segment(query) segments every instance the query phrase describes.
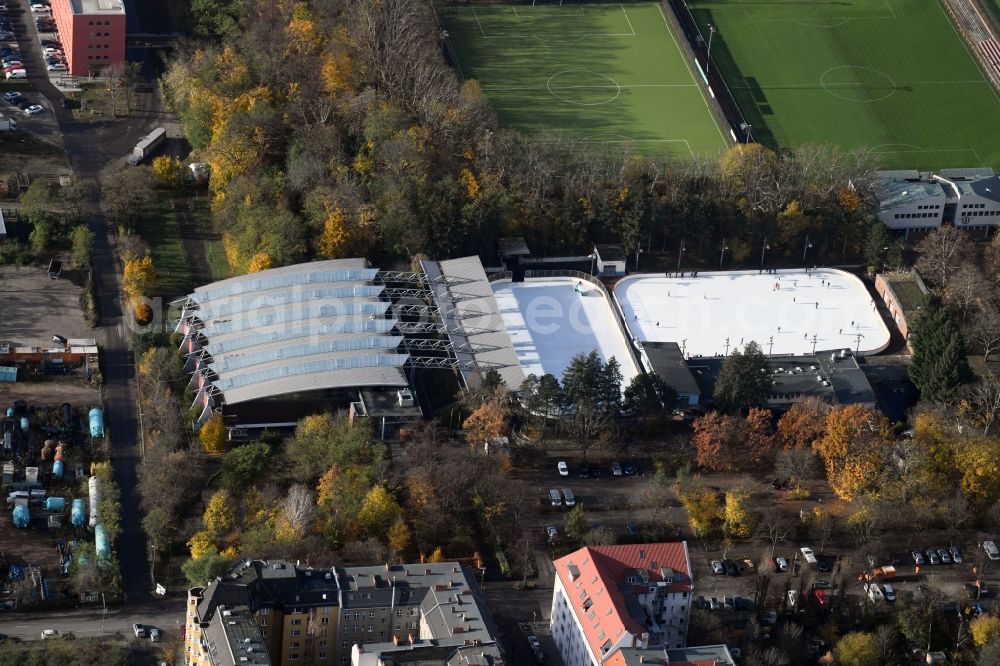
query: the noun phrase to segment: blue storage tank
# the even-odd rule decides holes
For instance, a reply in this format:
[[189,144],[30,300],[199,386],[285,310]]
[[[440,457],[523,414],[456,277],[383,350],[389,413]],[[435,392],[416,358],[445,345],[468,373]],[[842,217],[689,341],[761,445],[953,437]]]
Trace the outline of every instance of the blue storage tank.
[[21,417],[20,422],[20,429],[24,432],[28,432],[30,426],[29,421],[27,417]]
[[65,509],[65,498],[61,497],[47,497],[44,506],[46,510],[55,511],[61,511]]
[[87,521],[85,504],[84,499],[73,499],[71,511],[71,524],[76,527],[82,527]]
[[62,460],[56,460],[53,465],[53,469],[52,472],[55,477],[59,479],[63,479],[64,469],[64,464]]
[[95,528],[95,550],[98,560],[106,560],[110,558],[110,548],[106,530],[102,524],[98,524]]
[[102,438],[104,435],[104,428],[103,413],[101,409],[95,407],[89,411],[89,421],[90,433],[92,438]]
[[13,523],[15,528],[25,528],[28,526],[30,519],[30,514],[27,506],[16,506],[13,511]]

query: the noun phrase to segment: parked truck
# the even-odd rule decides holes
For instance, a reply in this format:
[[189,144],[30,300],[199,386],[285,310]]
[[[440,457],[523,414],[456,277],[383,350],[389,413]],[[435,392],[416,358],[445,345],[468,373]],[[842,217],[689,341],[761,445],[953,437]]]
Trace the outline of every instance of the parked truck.
[[132,166],[136,166],[146,159],[163,143],[166,138],[166,131],[163,127],[158,127],[140,140],[133,149],[128,159],[128,163]]

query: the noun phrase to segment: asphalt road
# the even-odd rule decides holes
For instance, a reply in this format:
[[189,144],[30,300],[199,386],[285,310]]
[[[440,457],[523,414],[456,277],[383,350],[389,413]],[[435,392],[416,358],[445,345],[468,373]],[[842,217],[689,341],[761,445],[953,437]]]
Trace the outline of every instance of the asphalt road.
[[44,629],[53,629],[63,634],[72,633],[77,637],[86,637],[111,636],[118,632],[127,637],[135,637],[131,626],[136,623],[160,628],[164,639],[177,635],[179,624],[184,618],[184,601],[179,599],[170,599],[153,604],[131,605],[126,609],[110,610],[105,616],[101,613],[89,613],[39,614],[29,619],[4,618],[2,633],[24,640],[37,640]]

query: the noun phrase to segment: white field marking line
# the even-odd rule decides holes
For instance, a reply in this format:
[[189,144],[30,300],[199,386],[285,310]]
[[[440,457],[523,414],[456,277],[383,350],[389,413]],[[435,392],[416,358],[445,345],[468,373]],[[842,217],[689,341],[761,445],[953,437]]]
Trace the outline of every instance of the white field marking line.
[[705,104],[707,111],[723,142],[723,146],[728,145],[726,137],[716,121],[704,92],[698,84],[688,62],[675,37],[660,4],[656,4],[657,7],[663,19],[665,27],[673,42],[679,56],[684,63],[687,70],[692,81],[698,89],[701,96]]
[[[846,83],[819,84],[821,83],[801,84],[792,84],[762,85],[758,86],[761,90],[784,89],[791,89],[815,87],[840,87],[863,86],[868,84],[844,82]],[[986,83],[991,83],[985,79],[979,80],[953,81],[924,81],[897,83],[896,87],[914,86],[921,85],[960,85]],[[731,89],[747,90],[751,89],[751,86],[730,86]]]
[[623,5],[618,5],[620,6],[628,24],[629,28],[634,36],[636,33],[633,26]]
[[[941,14],[944,19],[952,29],[957,39],[963,46],[979,72],[982,74],[982,67],[979,60],[972,51],[964,39],[959,33],[951,18],[945,12],[939,3],[935,3]],[[994,86],[993,88],[994,95],[999,103],[1000,101],[1000,94]]]
[[479,27],[483,37],[486,38],[487,36],[484,30],[477,13],[475,7],[472,7],[472,11],[476,20],[477,24]]
[[897,19],[898,18],[893,9],[889,1],[890,0],[883,0],[887,8],[889,9],[893,19]]
[[[760,18],[748,18],[748,23],[773,23],[790,22],[799,24],[807,27],[820,28],[840,27],[850,21],[877,20],[896,20],[898,17],[894,16],[865,16],[843,17],[821,17],[823,18],[811,17],[807,18],[803,17]],[[825,21],[828,20],[835,20],[845,22],[835,26],[822,26],[810,25],[805,22],[812,21]]]
[[511,34],[483,35],[483,39],[504,39],[506,40],[524,38],[522,39],[537,39],[543,41],[565,39],[580,39],[596,37],[626,37],[635,36],[635,33],[544,33],[519,32]]
[[545,90],[551,88],[559,90],[579,88],[618,88],[622,89],[641,88],[689,88],[698,87],[694,84],[640,84],[615,86],[608,84],[582,84],[578,85],[548,86],[544,85],[522,86],[482,86],[483,90],[500,92],[505,91],[532,90]]
[[512,5],[513,12],[516,17],[520,17],[519,16],[517,12],[516,5]]

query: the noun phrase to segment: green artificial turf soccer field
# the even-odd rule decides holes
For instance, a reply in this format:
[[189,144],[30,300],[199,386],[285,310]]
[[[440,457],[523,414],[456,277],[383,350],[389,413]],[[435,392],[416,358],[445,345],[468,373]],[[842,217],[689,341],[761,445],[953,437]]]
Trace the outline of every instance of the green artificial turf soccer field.
[[462,77],[479,81],[498,113],[501,123],[532,134],[549,133],[613,146],[628,140],[644,153],[665,152],[676,155],[719,152],[727,143],[709,110],[702,90],[682,55],[677,41],[657,4],[627,5],[525,5],[461,6],[443,9],[441,16]]
[[806,143],[835,143],[849,148],[868,147],[882,154],[883,163],[892,168],[926,168],[989,166],[1000,169],[1000,99],[977,65],[937,0],[688,0],[701,32],[708,37],[708,24],[715,25],[711,57],[719,65],[758,141],[774,146],[792,147]]

